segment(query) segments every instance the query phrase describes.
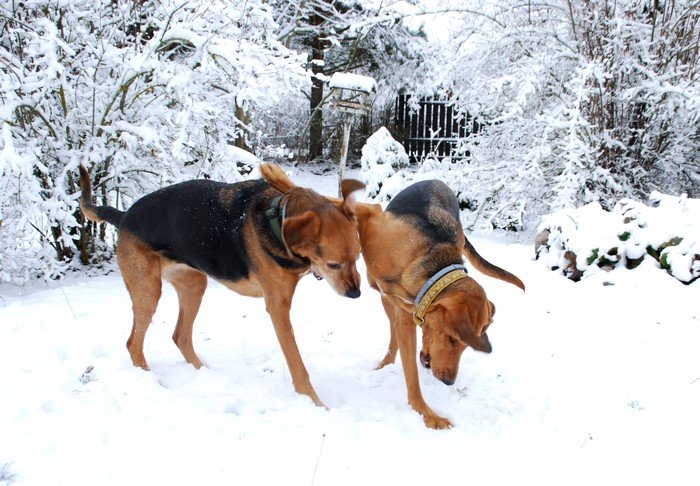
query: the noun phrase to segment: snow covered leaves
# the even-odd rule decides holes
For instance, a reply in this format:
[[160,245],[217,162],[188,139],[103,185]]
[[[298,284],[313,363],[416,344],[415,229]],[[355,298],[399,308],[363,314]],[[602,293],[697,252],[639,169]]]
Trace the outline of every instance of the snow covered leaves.
[[591,203],[577,209],[564,209],[544,217],[539,227],[536,245],[536,257],[544,262],[550,269],[559,271],[574,280],[601,269],[610,270],[620,267],[634,269],[644,261],[649,260],[682,282],[689,283],[700,277],[700,200],[684,197],[675,197],[653,192],[650,197],[653,207],[628,199],[619,200],[611,212],[606,211],[597,203]]

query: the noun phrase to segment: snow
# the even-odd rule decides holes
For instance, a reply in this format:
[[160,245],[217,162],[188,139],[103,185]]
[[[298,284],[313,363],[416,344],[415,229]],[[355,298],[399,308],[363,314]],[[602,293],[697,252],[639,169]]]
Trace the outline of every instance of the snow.
[[641,259],[653,259],[662,268],[681,281],[688,283],[700,277],[700,200],[689,198],[685,195],[678,197],[662,194],[656,191],[649,196],[651,206],[629,199],[621,199],[610,212],[604,210],[599,203],[590,203],[579,208],[562,209],[544,217],[536,233],[549,232],[546,244],[539,252],[541,259],[548,268],[557,269],[563,272],[567,271],[566,252],[572,252],[576,257],[576,268],[586,276],[611,266],[625,266],[633,269]]
[[375,91],[376,87],[376,81],[371,77],[352,73],[336,72],[330,77],[329,84],[330,88],[348,89],[352,90],[361,91],[368,93]]
[[[326,485],[389,484],[559,484],[697,484],[697,438],[700,434],[700,365],[696,350],[700,339],[699,284],[684,285],[645,260],[637,269],[595,273],[577,284],[535,262],[533,243],[472,236],[472,242],[484,257],[522,277],[528,293],[471,271],[499,309],[489,333],[495,351],[489,355],[465,351],[456,385],[447,387],[421,368],[420,380],[426,402],[456,425],[448,431],[430,431],[407,403],[401,362],[374,372],[388,345],[388,324],[377,293],[363,279],[362,296],[354,301],[337,296],[326,283],[304,277],[295,296],[291,315],[299,347],[317,392],[329,409],[317,408],[308,398],[296,394],[263,302],[236,294],[211,281],[195,325],[194,346],[206,366],[198,371],[186,363],[170,338],[177,318],[177,296],[168,284],[146,339],[145,352],[152,372],[132,367],[125,345],[131,322],[131,305],[120,276],[74,277],[43,287],[0,286],[0,390],[0,481],[1,485],[246,484]],[[328,194],[334,193],[335,177],[296,172],[293,180]]]

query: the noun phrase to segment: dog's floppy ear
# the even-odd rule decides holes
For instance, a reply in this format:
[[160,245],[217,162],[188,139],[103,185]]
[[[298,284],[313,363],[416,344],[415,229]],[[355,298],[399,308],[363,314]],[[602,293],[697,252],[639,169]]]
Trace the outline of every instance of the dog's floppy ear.
[[352,194],[354,192],[365,188],[365,184],[355,179],[346,179],[341,182],[341,191],[343,198],[343,200],[335,204],[348,218],[354,218],[355,214],[355,200]]
[[290,250],[299,255],[306,256],[310,254],[318,243],[319,239],[321,223],[320,219],[315,212],[309,210],[298,216],[285,218],[282,225],[282,232],[285,241]]
[[490,342],[486,333],[482,333],[481,336],[476,335],[471,319],[468,315],[465,317],[465,321],[457,330],[459,336],[462,341],[466,343],[474,349],[486,353],[492,353],[492,347]]

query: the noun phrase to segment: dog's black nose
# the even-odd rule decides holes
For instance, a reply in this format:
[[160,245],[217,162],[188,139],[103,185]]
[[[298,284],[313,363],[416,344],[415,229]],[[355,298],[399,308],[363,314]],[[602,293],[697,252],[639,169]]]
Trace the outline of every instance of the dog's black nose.
[[438,379],[446,385],[449,386],[454,385],[455,383],[456,376],[451,378],[450,378],[448,373],[445,373],[445,376],[442,376],[436,375]]
[[361,294],[361,292],[359,288],[353,288],[355,289],[351,289],[347,290],[345,295],[350,298],[358,298]]
[[431,357],[429,354],[425,354],[422,350],[419,355],[421,364],[427,369],[431,368],[430,360],[431,362]]

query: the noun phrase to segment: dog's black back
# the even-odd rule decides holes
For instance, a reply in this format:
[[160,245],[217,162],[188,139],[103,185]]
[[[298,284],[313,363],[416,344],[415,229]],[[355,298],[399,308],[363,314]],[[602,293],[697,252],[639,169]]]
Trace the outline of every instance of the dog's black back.
[[[164,188],[142,197],[126,212],[121,221],[120,231],[129,231],[155,250],[162,253],[166,258],[186,264],[219,279],[237,281],[248,277],[251,264],[251,260],[246,247],[244,227],[248,216],[264,214],[270,202],[278,192],[261,179],[230,184],[206,180],[192,180]],[[265,243],[274,245],[264,218],[255,218],[254,224],[265,236]],[[279,250],[283,249],[278,242]]]
[[457,236],[462,230],[459,218],[459,206],[456,196],[448,186],[439,180],[418,181],[399,192],[386,207],[386,211],[394,214],[400,217],[409,219],[412,225],[417,228],[433,243],[457,243]]

